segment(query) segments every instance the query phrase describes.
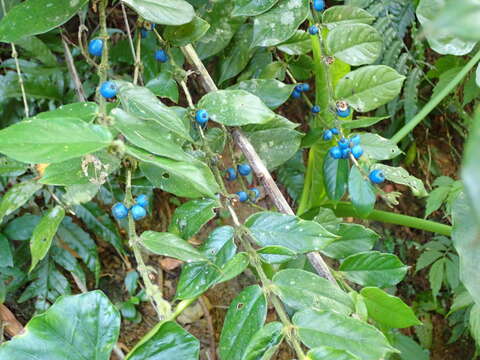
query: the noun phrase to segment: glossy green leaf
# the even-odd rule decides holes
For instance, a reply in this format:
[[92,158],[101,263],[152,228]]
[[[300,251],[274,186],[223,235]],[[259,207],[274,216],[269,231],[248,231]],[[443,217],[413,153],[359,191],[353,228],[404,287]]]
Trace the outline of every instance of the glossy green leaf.
[[337,349],[348,351],[363,360],[379,360],[386,357],[386,354],[397,351],[391,347],[386,337],[378,330],[374,327],[357,319],[340,314],[328,311],[320,311],[308,309],[296,313],[293,317],[293,322],[298,328],[300,338],[305,345],[311,348],[315,348],[321,346],[330,346]]
[[358,117],[352,121],[342,121],[341,120],[340,125],[342,129],[351,129],[364,128],[369,127],[385,119],[390,118],[387,116],[383,116],[381,117]]
[[401,75],[391,68],[383,65],[368,65],[360,68],[349,73],[339,80],[335,89],[335,95],[337,99],[346,101],[356,110],[360,112],[365,112],[373,110],[387,103],[395,98],[400,93],[405,77]]
[[[480,224],[480,191],[477,180],[480,176],[480,165],[478,161],[477,154],[480,143],[480,111],[477,110],[471,126],[468,140],[465,147],[461,172],[462,178],[465,188],[465,192],[469,201],[470,205],[477,220],[477,224]],[[477,69],[478,82],[478,86],[480,89],[480,65]]]
[[168,71],[163,71],[157,76],[149,80],[144,86],[149,89],[156,96],[169,99],[178,104],[179,92],[177,82],[176,82],[172,73]]
[[375,232],[359,224],[352,224],[342,223],[334,233],[341,237],[336,240],[321,251],[328,256],[337,259],[341,259],[360,252],[371,251],[379,237]]
[[90,202],[97,194],[99,192],[101,185],[97,184],[75,184],[77,185],[72,185],[65,188],[66,192],[62,195],[62,199],[67,206],[71,206]]
[[297,30],[294,35],[287,40],[276,46],[276,48],[281,51],[289,55],[303,55],[309,53],[311,50],[312,45],[310,35],[306,32],[302,30]]
[[145,121],[153,121],[157,123],[166,130],[186,140],[191,140],[189,130],[185,125],[181,118],[177,115],[175,111],[165,105],[148,89],[144,87],[135,86],[129,83],[121,82],[117,82],[119,86],[118,96],[125,111],[138,118]]
[[405,276],[408,270],[408,266],[404,265],[396,255],[385,253],[381,253],[377,251],[371,251],[355,254],[345,259],[340,266],[339,270],[344,273],[349,280],[364,286],[376,286],[382,288],[393,286],[400,282]]
[[41,260],[45,257],[49,250],[53,239],[57,231],[58,227],[62,221],[65,215],[65,210],[61,206],[57,205],[57,206],[48,211],[42,218],[34,230],[30,242],[30,249],[32,260],[30,271],[32,271],[38,263]]
[[282,246],[267,246],[257,250],[257,252],[263,261],[270,264],[279,264],[287,262],[297,257],[299,255],[294,251]]
[[243,81],[230,87],[229,89],[233,89],[244,90],[253,94],[261,99],[265,105],[274,110],[288,100],[295,86],[294,84],[286,84],[274,79],[252,79],[250,80]]
[[303,220],[295,216],[271,212],[260,212],[250,216],[246,221],[245,224],[249,229],[255,241],[261,246],[273,246],[277,245],[286,247],[299,253],[303,253],[320,250],[335,240],[336,236],[327,231],[319,224],[315,222]]
[[182,25],[191,22],[195,16],[195,12],[192,6],[186,0],[162,0],[161,2],[153,0],[123,0],[127,5],[133,9],[143,18],[153,23],[164,25]]
[[377,134],[371,133],[361,133],[361,139],[362,147],[364,150],[366,155],[371,158],[377,160],[387,160],[392,159],[396,157],[402,153],[398,146],[394,143],[388,139],[382,137]]
[[1,199],[0,206],[0,223],[2,222],[4,217],[9,215],[19,208],[23,206],[34,194],[37,191],[43,186],[33,181],[26,181],[15,185],[9,189]]
[[193,360],[199,358],[200,348],[200,344],[199,340],[185,330],[179,325],[172,321],[162,323],[153,334],[149,333],[149,338],[136,347],[126,356],[126,360],[149,360],[178,359]]
[[370,25],[375,21],[375,17],[373,16],[367,11],[359,7],[351,6],[345,5],[347,6],[334,6],[330,7],[323,12],[322,17],[323,21],[321,22],[328,27],[326,28],[332,29],[337,26],[341,25],[350,24],[366,24]]
[[176,292],[176,298],[182,300],[196,298],[214,285],[221,276],[221,270],[217,267],[207,262],[195,262],[184,264],[178,281]]
[[345,350],[336,349],[329,346],[323,346],[319,347],[316,347],[308,352],[307,356],[309,360],[361,360],[356,356],[350,352]]
[[249,264],[250,258],[248,254],[244,252],[239,252],[221,268],[221,277],[217,281],[218,283],[230,280],[237,276],[245,270]]
[[235,2],[235,6],[233,10],[233,16],[256,16],[261,14],[265,12],[275,5],[279,1],[277,0],[237,0]]
[[127,151],[129,154],[142,161],[140,165],[141,170],[153,185],[165,191],[170,192],[178,196],[194,198],[202,197],[206,195],[212,197],[220,190],[211,171],[203,162],[191,160],[190,162],[179,161],[158,157],[139,149],[128,147]]
[[230,226],[222,226],[220,227],[216,227],[209,235],[202,245],[201,245],[200,249],[205,255],[211,261],[220,267],[224,265],[233,258],[237,248],[234,241],[234,228]]
[[57,66],[57,59],[53,53],[47,45],[41,40],[37,37],[33,36],[28,36],[15,41],[15,44],[19,46],[26,51],[27,54],[32,57],[37,59],[46,65],[53,67]]
[[325,188],[328,196],[331,200],[338,201],[342,198],[345,193],[347,189],[348,178],[349,174],[349,161],[346,159],[334,159],[327,153],[324,160],[323,165],[323,177],[325,184]]
[[[459,56],[468,54],[474,47],[476,43],[476,41],[464,40],[456,36],[446,25],[451,25],[449,24],[445,24],[440,27],[433,27],[435,21],[446,7],[448,2],[444,0],[421,0],[416,9],[416,14],[419,21],[422,26],[431,31],[426,31],[426,37],[432,49],[438,53],[443,54],[449,54]],[[454,9],[459,7],[453,6]]]
[[28,165],[24,163],[20,162],[17,161],[1,155],[0,160],[0,176],[19,176],[23,174],[27,171],[28,167]]
[[350,65],[355,66],[374,63],[381,54],[383,47],[383,39],[376,29],[368,24],[347,24],[336,26],[328,33],[326,40],[326,44],[330,54]]
[[84,5],[88,3],[88,0],[59,0],[52,2],[49,0],[28,0],[17,5],[10,9],[5,17],[0,21],[0,41],[5,42],[14,42],[24,37],[44,33],[49,31],[65,23],[79,11]]
[[165,40],[169,41],[172,45],[177,46],[184,46],[188,44],[196,41],[200,39],[208,30],[211,26],[206,21],[196,15],[193,20],[186,24],[178,26],[169,26],[165,28],[164,35]]
[[430,355],[428,350],[423,348],[414,340],[409,336],[404,335],[399,332],[394,333],[394,338],[392,342],[395,348],[401,352],[399,356],[401,360],[410,360],[414,359],[417,360],[430,360]]
[[214,209],[219,206],[215,199],[197,199],[195,200],[191,200],[183,204],[175,210],[171,223],[168,230],[173,233],[187,240],[199,232],[203,225],[213,218],[215,215]]
[[225,147],[227,139],[227,134],[222,130],[224,129],[214,127],[214,128],[209,128],[205,134],[205,136],[206,140],[211,150],[215,153],[223,153],[223,151]]
[[145,120],[141,120],[134,116],[127,113],[117,108],[110,111],[115,120],[114,126],[133,144],[154,154],[176,160],[190,161],[191,157],[184,152],[181,146],[171,133],[166,133],[164,128],[156,122]]
[[305,21],[309,11],[309,3],[306,1],[290,0],[279,0],[277,4],[268,11],[254,18],[254,30],[253,41],[250,47],[261,46],[265,47],[279,44],[293,36],[298,27]]
[[118,339],[120,327],[120,316],[118,312],[103,293],[97,290],[78,295],[62,297],[48,310],[44,313],[33,317],[25,327],[26,332],[0,345],[0,358],[9,359],[65,360],[69,360],[73,357],[80,359],[87,359],[106,360],[110,359],[110,354]]
[[163,233],[152,231],[146,231],[141,234],[140,240],[141,244],[148,250],[156,254],[175,258],[186,262],[199,261],[205,261],[209,259],[197,249],[181,238],[173,234],[164,232]]
[[[12,252],[9,241],[7,237],[0,233],[0,267],[11,267],[14,265],[13,261]],[[1,304],[4,301],[0,301]]]
[[274,118],[275,114],[256,96],[244,90],[218,90],[220,91],[211,92],[202,97],[197,107],[207,110],[212,120],[228,126],[238,126],[250,124],[262,124],[268,122]]
[[273,170],[292,158],[299,149],[301,144],[302,134],[295,130],[284,128],[274,128],[249,132],[245,132],[245,134],[255,149],[268,170]]
[[399,298],[391,295],[376,287],[364,287],[360,293],[363,297],[370,317],[378,323],[391,328],[404,328],[422,324],[417,318],[412,309]]
[[428,195],[422,180],[419,179],[409,174],[407,170],[402,167],[392,167],[387,165],[381,164],[374,164],[373,168],[382,170],[383,174],[384,174],[386,179],[395,183],[408,186],[412,191],[413,195],[420,197],[424,197]]
[[12,240],[17,240],[24,241],[30,239],[34,229],[40,220],[41,216],[27,213],[23,215],[16,217],[5,226],[2,233]]
[[270,322],[260,329],[255,334],[251,339],[243,355],[242,360],[269,360],[273,354],[276,348],[281,342],[283,339],[283,327],[282,323],[278,322]]
[[274,285],[273,291],[279,296],[284,303],[295,310],[301,310],[307,308],[317,309],[319,310],[327,308],[342,314],[349,315],[353,309],[353,304],[350,297],[344,292],[324,278],[313,273],[298,269],[286,269],[275,274],[272,280]]
[[112,137],[109,131],[104,127],[97,125],[90,125],[77,118],[52,118],[48,120],[24,120],[0,131],[0,152],[16,160],[28,163],[51,163],[63,161],[99,150],[108,146],[112,142]]
[[79,102],[70,104],[63,105],[54,110],[39,113],[34,116],[33,119],[52,119],[64,117],[69,118],[77,118],[81,119],[86,122],[91,122],[96,119],[99,113],[99,108],[97,103],[91,102]]
[[247,346],[258,330],[261,329],[265,321],[267,312],[267,304],[265,296],[261,288],[257,285],[253,285],[244,289],[231,303],[224,321],[219,344],[219,355],[222,360],[241,360],[245,351]]
[[356,165],[351,168],[348,183],[348,187],[349,195],[356,212],[363,216],[367,215],[373,211],[376,200],[376,197],[373,185],[371,184],[369,180],[364,177]]

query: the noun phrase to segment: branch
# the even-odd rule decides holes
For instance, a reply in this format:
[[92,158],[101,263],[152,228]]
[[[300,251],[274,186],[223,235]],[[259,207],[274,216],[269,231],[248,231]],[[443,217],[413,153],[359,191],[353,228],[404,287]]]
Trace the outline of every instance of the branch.
[[75,66],[73,58],[68,45],[63,34],[61,34],[62,41],[64,48],[65,58],[69,72],[71,76],[74,83],[77,94],[79,101],[83,102],[87,101],[84,91],[83,86]]
[[[251,166],[257,177],[264,187],[270,198],[280,212],[294,216],[294,212],[279,189],[268,170],[265,166],[252,145],[240,129],[234,129],[232,134],[235,142],[244,154]],[[208,92],[212,92],[218,89],[192,45],[187,45],[181,48],[189,63],[193,65],[200,74],[203,87]],[[307,253],[308,259],[319,275],[327,279],[334,284],[338,285],[327,265],[319,253]]]

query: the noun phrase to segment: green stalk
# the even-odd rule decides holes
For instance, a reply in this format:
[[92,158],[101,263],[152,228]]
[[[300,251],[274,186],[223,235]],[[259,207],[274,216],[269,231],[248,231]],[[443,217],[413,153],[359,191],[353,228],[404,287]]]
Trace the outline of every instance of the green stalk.
[[[352,204],[348,202],[340,202],[335,205],[331,203],[324,204],[324,206],[333,210],[336,216],[341,217],[351,217],[387,223],[404,226],[416,229],[423,230],[447,236],[451,236],[452,227],[447,225],[428,220],[381,210],[373,210],[368,216],[360,216],[355,210]],[[313,209],[301,216],[305,218],[313,218],[316,214]]]
[[414,129],[436,106],[459,84],[468,73],[480,60],[480,49],[453,79],[434,97],[427,103],[417,115],[406,123],[391,139],[391,142],[398,143]]

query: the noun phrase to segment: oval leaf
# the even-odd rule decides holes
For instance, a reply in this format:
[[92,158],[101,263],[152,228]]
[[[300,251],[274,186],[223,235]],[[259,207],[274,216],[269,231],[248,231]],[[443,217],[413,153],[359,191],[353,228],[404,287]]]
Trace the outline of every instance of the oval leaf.
[[152,231],[144,231],[140,238],[141,244],[148,250],[156,254],[175,258],[186,262],[201,261],[208,261],[208,258],[197,249],[181,238],[173,234],[164,232],[163,233]]
[[283,327],[282,323],[278,322],[272,322],[267,324],[256,333],[252,338],[246,349],[242,360],[266,360],[270,359],[277,346],[280,344],[283,338]]
[[337,259],[341,259],[360,252],[370,251],[380,236],[373,231],[361,225],[341,223],[335,233],[341,237],[336,240],[321,251],[328,256]]
[[121,0],[126,4],[136,11],[139,15],[148,21],[153,23],[165,25],[180,25],[188,23],[192,21],[195,15],[193,7],[185,0],[164,0],[160,1],[152,0]]
[[43,186],[33,181],[26,181],[15,185],[7,191],[7,192],[2,198],[0,204],[0,223],[2,222],[4,217],[9,215],[22,206],[32,197],[34,193],[40,189]]
[[373,211],[376,200],[376,198],[373,185],[370,183],[369,179],[364,178],[364,177],[356,165],[351,168],[348,183],[349,195],[356,212],[361,215],[365,216],[369,214]]
[[250,80],[243,81],[230,87],[229,89],[233,89],[244,90],[253,94],[261,99],[265,105],[272,109],[274,109],[278,107],[288,100],[295,86],[294,84],[286,84],[274,79],[252,79]]
[[337,349],[327,346],[323,346],[321,347],[317,347],[309,351],[307,355],[309,359],[314,360],[360,360],[359,358],[348,351]]
[[322,15],[323,21],[322,23],[327,26],[327,28],[331,29],[339,25],[350,24],[366,24],[370,25],[375,21],[375,17],[365,10],[364,9],[352,6],[348,6],[334,6],[330,7],[324,11]]

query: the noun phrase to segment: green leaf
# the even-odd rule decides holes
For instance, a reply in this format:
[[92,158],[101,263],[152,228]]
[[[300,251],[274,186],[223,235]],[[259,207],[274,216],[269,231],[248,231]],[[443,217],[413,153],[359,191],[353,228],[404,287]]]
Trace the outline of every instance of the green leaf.
[[257,250],[257,252],[263,261],[270,264],[279,264],[287,262],[297,257],[298,253],[294,251],[282,246],[267,246]]
[[286,0],[279,0],[277,4],[270,10],[254,18],[254,33],[251,47],[260,46],[266,47],[276,45],[290,38],[307,17],[309,10],[308,1]]
[[143,18],[150,22],[163,25],[182,25],[191,22],[195,16],[195,12],[192,6],[186,0],[163,0],[160,2],[153,0],[123,0],[125,4],[126,4],[133,9]]
[[338,201],[342,198],[345,193],[347,189],[347,185],[349,173],[349,163],[347,159],[334,159],[327,153],[324,160],[323,165],[323,175],[325,186],[326,191],[329,198],[334,201]]
[[335,240],[336,236],[327,231],[319,224],[315,222],[303,220],[295,216],[271,212],[260,212],[250,216],[246,221],[245,224],[249,229],[255,241],[261,246],[266,246],[277,245],[286,247],[299,253],[303,253],[320,250]]
[[275,5],[279,1],[277,0],[237,0],[235,2],[235,6],[233,10],[233,16],[256,16],[261,14],[265,12]]
[[420,360],[430,360],[429,351],[423,348],[414,340],[410,337],[397,332],[398,333],[394,333],[393,345],[401,352],[399,356],[401,360],[413,360],[411,359]]
[[118,339],[120,327],[120,316],[118,312],[103,293],[99,290],[78,295],[61,297],[46,313],[34,316],[26,325],[24,334],[4,343],[0,348],[0,358],[11,359],[67,360],[74,358],[79,359],[87,359],[106,360],[110,359],[110,354]]
[[[9,241],[7,237],[0,233],[0,267],[13,267],[14,263],[13,262],[12,252]],[[4,301],[0,301],[1,304]],[[0,286],[4,284],[0,284],[0,285]]]
[[58,227],[62,221],[65,215],[65,210],[61,206],[57,205],[57,206],[48,211],[42,218],[34,230],[30,242],[30,250],[32,258],[32,263],[29,271],[32,271],[38,263],[41,260],[45,257],[49,250],[53,239],[57,231]]
[[284,128],[277,128],[254,131],[255,132],[244,132],[248,139],[255,149],[268,170],[273,170],[292,158],[299,149],[301,144],[302,134],[294,130],[283,127]]
[[441,258],[434,263],[433,264],[430,268],[428,276],[430,285],[434,298],[438,295],[442,286],[443,278],[444,280],[445,264],[445,258]]
[[404,328],[422,324],[417,318],[412,309],[399,298],[388,294],[380,289],[375,287],[364,287],[360,293],[363,297],[368,310],[369,317],[376,321],[378,323],[391,328]]
[[188,263],[183,266],[177,286],[176,293],[176,298],[181,300],[188,299],[192,299],[197,297],[206,291],[217,282],[217,281],[221,276],[221,270],[217,267],[207,262],[194,262],[192,263]]
[[117,81],[119,87],[118,96],[123,106],[124,110],[142,120],[147,121],[152,121],[157,123],[167,131],[179,136],[184,139],[191,141],[189,131],[182,120],[173,109],[170,108],[165,105],[148,89],[144,87],[135,86],[129,83]]
[[281,105],[288,100],[295,86],[294,84],[286,84],[277,80],[271,79],[253,79],[249,80],[243,81],[228,88],[234,90],[243,90],[251,93],[261,99],[265,105],[272,109],[276,109]]
[[342,223],[334,233],[341,236],[321,251],[328,256],[337,259],[341,259],[360,252],[370,251],[372,249],[379,237],[375,232],[359,224],[352,224]]
[[441,257],[444,256],[444,253],[434,250],[427,250],[424,252],[418,257],[416,267],[416,272],[417,272],[430,265]]
[[23,206],[34,194],[37,191],[43,186],[33,181],[26,181],[15,185],[7,191],[1,199],[0,206],[0,223],[2,222],[4,217],[9,215],[19,208]]
[[139,149],[127,147],[127,153],[136,158],[142,161],[140,168],[144,174],[154,186],[178,196],[194,198],[202,197],[206,195],[213,198],[219,190],[219,188],[211,171],[205,164],[199,161],[192,160],[188,162],[179,161],[158,157]]
[[[477,181],[480,176],[480,166],[478,162],[477,153],[480,143],[480,111],[477,110],[470,132],[468,140],[465,146],[464,156],[463,160],[461,173],[465,188],[466,195],[468,196],[469,202],[474,215],[476,216],[478,228],[480,225],[480,192]],[[480,82],[480,70],[477,70],[479,78],[479,84]]]
[[249,264],[250,259],[247,253],[243,252],[238,253],[236,255],[221,268],[222,273],[220,278],[216,281],[219,283],[227,281],[237,276],[245,270]]
[[480,283],[478,280],[478,265],[480,261],[480,229],[478,223],[472,215],[473,210],[469,203],[465,194],[461,193],[458,197],[453,206],[452,216],[453,224],[452,238],[454,247],[458,254],[460,259],[460,263],[459,267],[461,280],[478,305],[480,302]]
[[[445,10],[447,3],[445,0],[421,0],[416,9],[416,14],[418,19],[422,26],[429,30],[426,34],[427,39],[432,49],[438,53],[443,54],[449,54],[459,56],[468,54],[475,46],[476,42],[474,41],[463,40],[457,37],[452,33],[452,29],[447,26],[437,27],[433,27],[434,23],[439,17],[440,14]],[[458,9],[458,3],[457,6],[453,6],[453,10]],[[450,15],[453,11],[449,11]]]
[[325,10],[322,15],[322,24],[326,25],[328,29],[332,29],[337,26],[347,24],[366,24],[370,25],[375,21],[375,17],[373,16],[367,11],[361,8],[352,6],[332,6]]
[[351,169],[348,182],[348,187],[350,198],[354,207],[356,212],[361,215],[365,216],[373,211],[376,200],[374,189],[372,185],[369,180],[364,178],[357,166],[353,166]]
[[163,71],[157,76],[150,79],[145,85],[153,94],[159,97],[167,98],[171,100],[176,103],[178,103],[179,95],[178,86],[173,74],[169,71]]
[[446,186],[440,186],[431,191],[428,195],[426,200],[425,217],[427,217],[433,213],[433,212],[438,210],[447,199],[449,195],[451,190],[451,186],[450,185]]
[[203,225],[205,224],[215,216],[214,209],[219,206],[215,199],[199,199],[195,200],[191,200],[176,208],[171,222],[168,231],[177,235],[187,240],[199,232]]
[[85,272],[77,259],[67,250],[59,246],[53,246],[51,249],[51,259],[57,264],[63,268],[77,278],[76,281],[78,281],[86,287],[87,285]]
[[376,328],[361,321],[344,315],[328,311],[319,311],[311,309],[307,309],[296,313],[293,317],[293,323],[298,327],[298,331],[300,338],[305,345],[311,348],[315,348],[321,346],[330,346],[336,349],[348,351],[363,360],[378,360],[386,357],[387,353],[395,352],[395,349],[390,346],[386,337]]
[[79,11],[84,5],[88,3],[88,0],[59,0],[52,2],[49,0],[28,0],[17,5],[10,9],[0,22],[0,41],[5,42],[14,42],[24,37],[44,33],[49,31],[65,23]]
[[350,297],[344,292],[325,279],[313,273],[297,269],[286,269],[275,274],[272,280],[274,285],[273,291],[279,296],[284,303],[295,310],[301,310],[307,308],[317,309],[319,310],[327,308],[333,311],[347,315],[351,314],[353,309],[353,304]]
[[363,133],[359,135],[361,136],[362,147],[367,155],[371,158],[377,160],[388,160],[394,158],[402,153],[398,146],[390,140],[382,137],[377,134],[371,133]]
[[244,289],[232,302],[229,307],[222,329],[219,345],[219,354],[221,359],[236,360],[241,360],[245,351],[247,346],[258,330],[261,329],[265,321],[267,312],[267,304],[265,296],[261,288],[257,285],[253,285]]
[[33,36],[28,36],[15,41],[15,44],[19,46],[25,50],[27,54],[39,60],[46,65],[53,67],[57,66],[57,60],[55,56],[46,44],[41,40],[37,37]]
[[297,30],[292,37],[287,40],[276,46],[277,49],[289,55],[302,55],[306,54],[310,52],[312,47],[312,43],[310,37],[308,33],[302,30]]
[[385,119],[390,118],[387,116],[383,116],[381,117],[359,117],[352,121],[340,121],[340,127],[343,129],[349,129],[347,130],[353,129],[369,127]]
[[480,341],[480,307],[478,304],[474,304],[470,312],[470,316],[469,321],[471,333],[476,342]]
[[365,112],[373,110],[387,103],[395,98],[400,93],[405,77],[399,74],[392,68],[382,65],[372,65],[362,67],[349,73],[340,79],[335,89],[335,96],[337,99],[347,101],[349,105],[359,112]]
[[169,41],[172,45],[177,46],[184,46],[190,43],[192,43],[200,39],[207,32],[210,27],[210,24],[201,18],[196,15],[193,20],[186,24],[178,26],[167,26],[163,34],[165,40]]
[[33,119],[52,119],[65,117],[68,118],[78,118],[86,122],[91,122],[97,118],[99,113],[99,108],[97,103],[91,102],[78,102],[70,104],[63,105],[54,110],[39,113],[34,116]]
[[320,346],[322,347],[317,347],[309,351],[307,355],[310,360],[359,360],[359,358],[348,351],[344,350],[336,349],[329,346]]
[[199,261],[204,261],[208,260],[206,256],[186,241],[174,234],[164,232],[163,233],[152,231],[144,231],[140,238],[141,244],[148,250],[156,254],[175,258],[186,262]]
[[0,157],[0,176],[19,176],[23,174],[27,171],[28,167],[28,165],[14,160],[4,156]]
[[277,347],[283,339],[283,325],[279,322],[270,322],[260,329],[255,334],[251,339],[243,355],[242,360],[269,360],[274,353]]
[[147,360],[174,359],[174,358],[188,360],[199,359],[200,348],[200,344],[198,340],[179,325],[171,321],[163,322],[153,333],[148,334],[149,338],[136,347],[126,356],[126,360]]
[[242,90],[219,90],[214,92],[211,92],[202,97],[197,107],[207,110],[212,120],[219,123],[229,126],[238,126],[250,124],[262,124],[270,121],[276,116],[257,96],[253,95],[246,91]]
[[365,24],[346,24],[335,26],[328,34],[326,40],[326,45],[330,54],[350,65],[355,66],[374,63],[381,54],[383,46],[383,39],[376,29],[369,25]]
[[7,224],[3,230],[3,234],[7,236],[11,240],[15,240],[24,241],[30,239],[34,229],[42,217],[28,213],[21,216],[15,218]]
[[172,138],[172,134],[166,133],[164,128],[156,122],[146,120],[141,120],[131,115],[120,109],[117,108],[110,111],[115,120],[114,126],[133,144],[154,154],[176,160],[189,161],[193,159],[184,152],[181,146],[175,138]]
[[412,191],[415,196],[422,197],[429,196],[424,186],[423,182],[419,179],[409,174],[408,171],[401,167],[392,167],[387,165],[379,164],[374,164],[373,168],[382,170],[383,174],[384,174],[386,179],[395,183],[408,186]]
[[382,288],[396,285],[402,280],[408,271],[408,267],[401,262],[398,257],[392,254],[385,253],[381,253],[377,251],[371,251],[355,254],[345,259],[340,266],[339,270],[344,273],[349,280],[364,286],[376,286]]
[[227,134],[222,130],[224,129],[213,127],[215,128],[209,128],[206,133],[205,136],[207,143],[211,150],[215,153],[223,153],[226,144],[227,138]]
[[52,118],[48,120],[24,120],[0,131],[0,151],[10,157],[16,160],[28,163],[49,163],[60,162],[96,151],[106,147],[111,143],[112,137],[109,131],[104,127],[97,125],[90,125],[77,118],[63,118]]

